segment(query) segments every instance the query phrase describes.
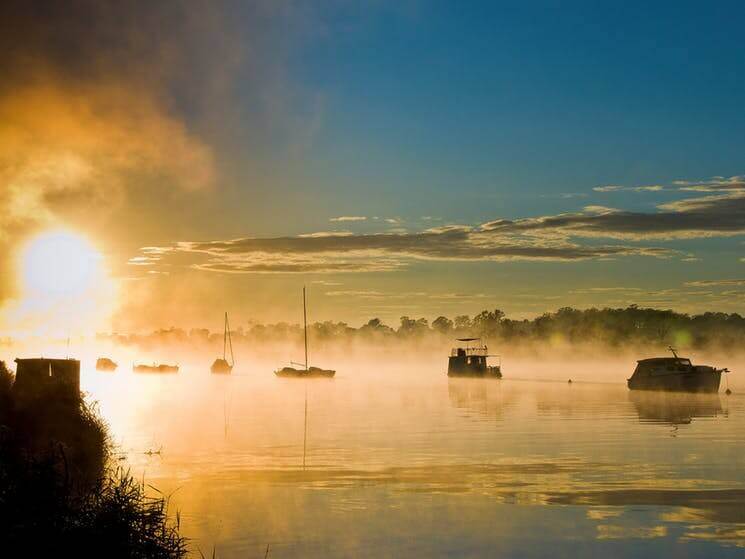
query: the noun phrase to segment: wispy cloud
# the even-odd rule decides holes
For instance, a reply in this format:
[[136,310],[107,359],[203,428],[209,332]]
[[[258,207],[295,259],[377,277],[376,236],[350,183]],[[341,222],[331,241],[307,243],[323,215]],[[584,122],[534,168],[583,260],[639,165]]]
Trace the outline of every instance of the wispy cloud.
[[[190,241],[142,250],[148,261],[168,259],[204,271],[232,273],[315,273],[393,271],[400,270],[417,261],[487,261],[532,260],[554,261],[609,260],[632,256],[666,258],[677,256],[690,260],[691,254],[663,247],[648,246],[649,239],[668,240],[745,235],[745,189],[729,188],[725,192],[661,203],[654,212],[629,211],[598,205],[589,205],[577,212],[516,219],[496,219],[477,226],[450,224],[414,232],[398,229],[376,234],[354,234],[349,231],[325,231],[290,237],[247,237],[228,240]],[[630,240],[633,244],[598,244],[597,239]],[[398,223],[398,218],[386,218],[386,222]],[[734,179],[726,179],[727,184],[735,184]],[[652,190],[657,187],[635,187]]]
[[[289,237],[259,238],[248,237],[236,239],[198,242],[180,242],[171,246],[159,247],[157,255],[160,259],[173,258],[194,268],[207,271],[240,273],[349,272],[391,271],[403,268],[413,261],[492,261],[525,260],[570,261],[627,256],[670,257],[674,252],[664,248],[617,245],[586,246],[570,242],[563,238],[549,239],[523,238],[518,236],[496,235],[492,232],[463,226],[449,226],[416,233],[389,233],[349,235],[312,235]],[[149,254],[153,255],[153,247],[148,247]]]
[[333,217],[328,220],[331,222],[359,222],[368,220],[366,216],[340,216],[338,217]]
[[617,192],[621,191],[642,192],[655,192],[664,190],[665,186],[659,185],[632,186],[608,185],[603,186],[598,186],[593,188],[594,191],[599,192]]
[[689,191],[695,191],[708,192],[717,191],[740,190],[745,190],[745,175],[727,177],[716,177],[703,181],[697,181],[679,180],[673,182],[680,190]]
[[700,280],[687,282],[683,285],[693,287],[707,287],[730,286],[745,286],[745,279],[719,279],[717,280]]
[[558,236],[575,237],[589,237],[640,240],[652,238],[661,239],[675,239],[731,236],[745,234],[745,190],[734,190],[723,194],[685,199],[660,205],[657,212],[604,211],[596,212],[597,208],[591,207],[582,212],[552,215],[514,220],[496,220],[482,225],[482,230],[502,234],[517,234],[554,237]]

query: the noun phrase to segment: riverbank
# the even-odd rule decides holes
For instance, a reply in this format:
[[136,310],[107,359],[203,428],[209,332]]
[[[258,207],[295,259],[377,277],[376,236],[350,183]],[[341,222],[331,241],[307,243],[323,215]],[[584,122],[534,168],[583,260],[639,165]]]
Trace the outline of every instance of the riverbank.
[[3,553],[15,552],[27,556],[121,557],[180,558],[186,555],[186,540],[179,535],[178,516],[173,523],[168,516],[167,499],[148,497],[142,482],[134,479],[126,469],[112,461],[112,448],[105,423],[94,408],[80,395],[63,399],[42,396],[34,402],[21,402],[14,396],[12,372],[0,361],[0,530],[3,534]]

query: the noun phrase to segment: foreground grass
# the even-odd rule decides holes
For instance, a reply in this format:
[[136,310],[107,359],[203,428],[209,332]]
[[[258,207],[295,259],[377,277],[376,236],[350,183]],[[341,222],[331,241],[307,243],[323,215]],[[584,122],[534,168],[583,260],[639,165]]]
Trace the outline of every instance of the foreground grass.
[[45,405],[18,406],[12,391],[13,376],[0,361],[0,534],[4,556],[46,557],[53,556],[126,558],[181,558],[187,554],[186,541],[179,535],[178,515],[174,524],[168,519],[167,499],[148,496],[142,483],[134,479],[127,470],[111,465],[109,440],[106,426],[97,413],[80,398],[74,401],[45,401]]

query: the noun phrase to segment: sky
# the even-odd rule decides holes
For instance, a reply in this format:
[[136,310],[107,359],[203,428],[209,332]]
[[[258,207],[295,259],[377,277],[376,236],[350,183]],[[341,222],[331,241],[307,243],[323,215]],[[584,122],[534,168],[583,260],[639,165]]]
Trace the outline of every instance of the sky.
[[[77,0],[64,4],[9,0],[0,7],[0,265],[0,324],[33,329],[43,315],[22,272],[32,239],[51,231],[65,231],[84,239],[101,258],[106,287],[77,295],[86,299],[99,329],[133,331],[174,325],[220,327],[223,309],[231,312],[234,324],[300,320],[300,287],[309,288],[311,320],[341,320],[357,326],[375,316],[395,325],[399,317],[473,314],[485,308],[501,308],[513,317],[530,317],[562,307],[643,305],[689,312],[745,312],[745,165],[745,111],[745,37],[741,29],[745,6],[737,2],[628,2],[612,4],[590,2],[290,1],[169,1],[151,5]],[[49,305],[48,312],[70,314],[61,306]]]

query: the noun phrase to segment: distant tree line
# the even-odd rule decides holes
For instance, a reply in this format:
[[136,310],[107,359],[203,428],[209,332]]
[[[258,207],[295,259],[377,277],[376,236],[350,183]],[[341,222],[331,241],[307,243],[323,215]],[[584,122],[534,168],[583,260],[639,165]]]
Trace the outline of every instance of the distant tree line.
[[[326,321],[309,324],[309,335],[317,344],[358,341],[392,342],[401,341],[409,342],[464,337],[480,337],[492,344],[499,343],[521,344],[527,343],[579,345],[598,344],[608,347],[638,346],[645,345],[665,346],[669,344],[685,348],[707,348],[736,349],[745,347],[745,318],[736,313],[709,312],[693,315],[632,305],[625,308],[592,308],[583,310],[566,307],[529,319],[510,319],[499,309],[483,311],[474,316],[462,315],[451,318],[439,316],[430,322],[425,318],[400,317],[398,326],[390,326],[376,317],[356,329],[343,322]],[[205,329],[191,329],[169,328],[142,335],[101,334],[99,337],[124,344],[144,346],[173,343],[212,344],[222,342],[222,333],[213,333]],[[254,324],[231,331],[234,343],[263,343],[275,341],[300,341],[302,337],[302,326],[281,322],[274,324]]]

